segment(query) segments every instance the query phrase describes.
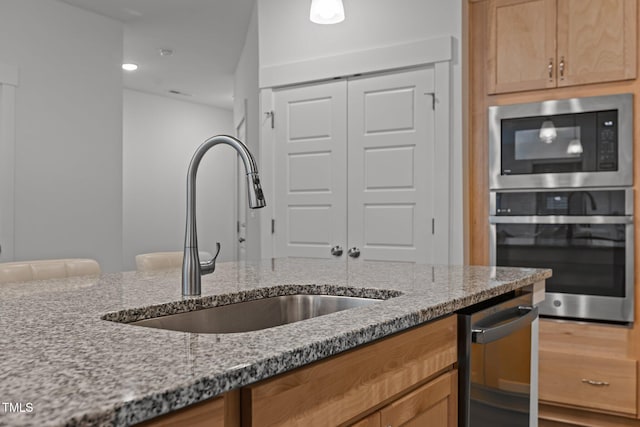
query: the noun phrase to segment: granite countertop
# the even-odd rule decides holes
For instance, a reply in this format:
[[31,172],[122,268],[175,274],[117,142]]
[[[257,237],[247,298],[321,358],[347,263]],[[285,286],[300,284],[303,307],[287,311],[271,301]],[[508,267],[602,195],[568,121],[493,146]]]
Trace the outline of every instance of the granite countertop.
[[[379,262],[340,262],[317,260],[277,259],[255,263],[219,263],[215,272],[202,278],[202,298],[181,299],[180,270],[151,273],[130,272],[106,274],[96,278],[72,278],[3,285],[0,300],[0,426],[25,425],[129,425],[209,398],[230,390],[275,375],[450,313],[473,304],[550,277],[550,270],[489,267],[437,266]],[[140,327],[104,320],[103,316],[122,317],[119,311],[139,318],[154,312],[184,310],[186,306],[224,304],[233,299],[229,295],[238,293],[247,298],[298,293],[333,293],[358,296],[399,296],[366,306],[260,331],[229,334],[195,334]]]

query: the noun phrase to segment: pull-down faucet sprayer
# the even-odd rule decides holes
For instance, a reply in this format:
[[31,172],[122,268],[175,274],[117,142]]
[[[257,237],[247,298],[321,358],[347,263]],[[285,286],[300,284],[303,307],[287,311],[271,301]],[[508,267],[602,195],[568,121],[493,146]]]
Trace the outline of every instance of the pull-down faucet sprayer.
[[189,165],[187,176],[187,206],[185,240],[184,255],[182,269],[182,296],[197,296],[201,294],[201,275],[215,272],[215,262],[220,250],[220,244],[217,242],[217,251],[212,260],[200,262],[198,250],[196,221],[196,177],[198,168],[203,155],[211,148],[219,144],[227,144],[234,148],[241,157],[245,167],[246,175],[249,207],[255,209],[267,206],[261,187],[256,163],[253,156],[244,143],[230,136],[220,135],[208,139],[196,150]]

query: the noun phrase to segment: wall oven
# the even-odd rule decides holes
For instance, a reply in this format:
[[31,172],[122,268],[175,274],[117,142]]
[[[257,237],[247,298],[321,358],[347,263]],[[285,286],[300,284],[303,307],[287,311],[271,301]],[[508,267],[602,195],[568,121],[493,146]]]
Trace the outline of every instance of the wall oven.
[[552,268],[554,274],[546,283],[546,299],[540,306],[540,315],[615,322],[632,322],[634,309],[634,261],[633,190],[629,188],[597,188],[592,189],[527,190],[523,191],[499,191],[490,193],[490,257],[491,265]]
[[547,101],[535,103],[489,107],[490,260],[492,265],[549,268],[553,269],[553,276],[547,282],[547,298],[540,308],[540,315],[600,321],[632,322],[634,317],[633,156],[633,94],[615,95]]
[[633,140],[632,94],[616,95],[548,101],[536,103],[489,107],[489,143],[490,189],[548,188],[610,186],[631,186],[633,177],[632,162]]

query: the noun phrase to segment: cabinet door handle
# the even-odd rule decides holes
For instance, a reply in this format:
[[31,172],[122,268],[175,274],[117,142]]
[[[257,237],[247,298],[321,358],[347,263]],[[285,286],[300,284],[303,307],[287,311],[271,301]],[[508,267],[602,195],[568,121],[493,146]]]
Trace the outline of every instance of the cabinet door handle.
[[358,258],[360,255],[360,251],[357,247],[353,247],[348,250],[348,255],[353,258]]
[[548,65],[548,76],[550,81],[554,80],[553,79],[553,58],[550,58]]
[[559,68],[560,78],[563,79],[564,79],[565,63],[564,57],[562,56],[559,64]]
[[608,383],[610,382],[596,380],[584,379],[584,378],[580,381],[582,381],[582,383],[588,384],[594,386],[598,386],[602,387],[611,385]]
[[343,253],[343,249],[338,245],[337,245],[331,248],[331,255],[338,257],[342,255]]

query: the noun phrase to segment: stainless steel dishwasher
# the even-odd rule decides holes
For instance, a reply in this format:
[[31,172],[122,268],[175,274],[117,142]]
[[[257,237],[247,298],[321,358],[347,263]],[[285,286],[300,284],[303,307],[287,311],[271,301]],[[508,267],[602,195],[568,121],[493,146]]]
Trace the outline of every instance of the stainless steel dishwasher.
[[537,363],[538,308],[533,305],[533,297],[531,293],[526,292],[519,295],[513,294],[503,298],[498,298],[473,306],[458,313],[459,391],[459,427],[537,427]]

